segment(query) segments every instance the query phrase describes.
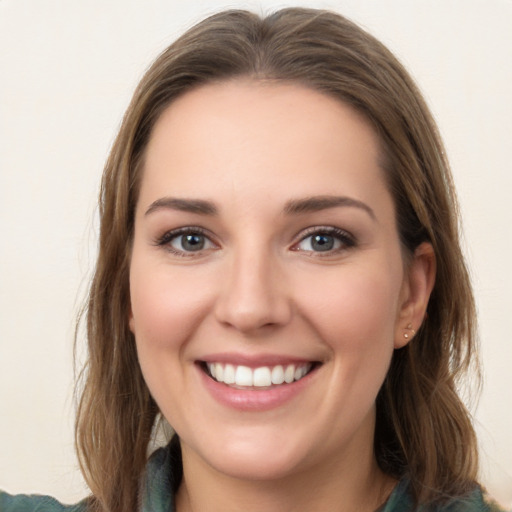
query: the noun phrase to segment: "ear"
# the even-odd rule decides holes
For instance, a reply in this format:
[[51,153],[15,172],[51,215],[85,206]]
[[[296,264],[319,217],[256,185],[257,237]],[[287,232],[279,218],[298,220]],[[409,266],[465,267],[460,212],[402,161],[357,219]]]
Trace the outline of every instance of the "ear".
[[395,329],[395,337],[394,348],[401,348],[410,342],[421,326],[425,315],[429,299],[435,282],[436,270],[436,260],[433,248],[430,243],[424,242],[418,246],[405,270],[404,281],[402,287],[398,314]]

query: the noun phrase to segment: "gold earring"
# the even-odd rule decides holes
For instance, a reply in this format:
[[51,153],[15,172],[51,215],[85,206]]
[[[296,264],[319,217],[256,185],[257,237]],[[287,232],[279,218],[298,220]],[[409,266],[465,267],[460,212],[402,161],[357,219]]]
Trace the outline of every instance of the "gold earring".
[[411,337],[415,337],[413,336],[417,333],[416,332],[412,327],[412,325],[410,322],[406,327],[407,330],[410,331],[410,335],[407,331],[403,335],[405,339],[409,339]]

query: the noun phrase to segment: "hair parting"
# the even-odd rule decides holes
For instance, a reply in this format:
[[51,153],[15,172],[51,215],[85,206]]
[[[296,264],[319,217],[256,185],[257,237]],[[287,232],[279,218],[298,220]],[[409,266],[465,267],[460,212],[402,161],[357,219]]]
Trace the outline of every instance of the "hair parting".
[[457,385],[470,368],[477,368],[475,308],[470,282],[459,241],[458,208],[450,171],[437,127],[416,85],[396,58],[380,42],[343,16],[331,12],[289,7],[263,18],[246,11],[231,10],[214,15],[189,30],[158,57],[137,87],[107,161],[101,187],[99,252],[85,312],[88,360],[79,380],[80,399],[76,427],[76,444],[82,470],[92,493],[90,511],[121,512],[137,509],[152,429],[159,411],[146,386],[137,359],[135,342],[129,327],[130,304],[129,271],[135,207],[144,166],[144,152],[158,117],[178,97],[206,83],[239,79],[292,82],[325,93],[351,106],[367,119],[379,137],[382,148],[382,164],[395,205],[398,228],[405,254],[411,255],[421,242],[431,242],[437,260],[437,275],[427,314],[413,341],[394,353],[390,368],[377,400],[377,422],[374,447],[379,466],[392,477],[409,477],[417,503],[437,503],[467,493],[476,480],[478,466],[476,440],[469,413],[457,394]]

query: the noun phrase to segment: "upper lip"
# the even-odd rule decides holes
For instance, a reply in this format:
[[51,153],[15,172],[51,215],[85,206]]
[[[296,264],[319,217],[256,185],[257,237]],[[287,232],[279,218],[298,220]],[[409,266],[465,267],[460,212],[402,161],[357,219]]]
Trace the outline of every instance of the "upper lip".
[[318,359],[313,359],[293,356],[274,354],[266,354],[254,355],[235,353],[217,353],[213,354],[209,354],[198,359],[198,362],[207,363],[218,363],[231,364],[235,366],[246,366],[251,368],[255,368],[265,366],[272,366],[294,364],[304,364],[316,362],[319,362]]

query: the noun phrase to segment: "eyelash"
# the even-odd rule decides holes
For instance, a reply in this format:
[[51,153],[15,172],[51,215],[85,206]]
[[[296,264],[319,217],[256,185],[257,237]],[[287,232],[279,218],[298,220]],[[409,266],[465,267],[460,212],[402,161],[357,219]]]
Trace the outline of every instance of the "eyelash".
[[[292,246],[292,250],[305,252],[314,254],[316,256],[322,257],[322,252],[325,252],[325,256],[333,255],[356,246],[356,240],[354,236],[345,230],[331,226],[313,226],[315,227],[308,228],[300,234],[301,236],[300,240]],[[298,245],[310,238],[316,235],[326,235],[333,238],[340,243],[340,247],[323,251],[304,250],[299,248]]]
[[175,248],[170,244],[177,238],[184,235],[198,235],[205,238],[204,239],[212,245],[216,245],[211,239],[207,231],[202,228],[194,226],[188,226],[186,227],[180,228],[166,232],[164,235],[157,239],[155,245],[163,247],[168,251],[177,256],[184,257],[196,257],[203,253],[205,249],[201,249],[197,251],[183,251]]
[[[356,246],[356,241],[353,235],[342,229],[331,226],[313,226],[300,233],[300,240],[292,245],[291,250],[299,252],[311,253],[322,258],[322,253],[325,252],[325,256],[332,255]],[[189,251],[176,249],[170,244],[177,238],[184,235],[198,235],[204,238],[210,245],[216,245],[211,239],[207,231],[200,227],[194,226],[188,226],[166,232],[166,233],[155,241],[155,245],[163,247],[168,251],[175,255],[182,257],[196,257],[204,253],[205,250],[209,250],[210,248],[204,249],[202,248],[197,251]],[[325,235],[333,238],[340,243],[340,247],[323,251],[319,251],[300,249],[299,245],[315,235]]]

